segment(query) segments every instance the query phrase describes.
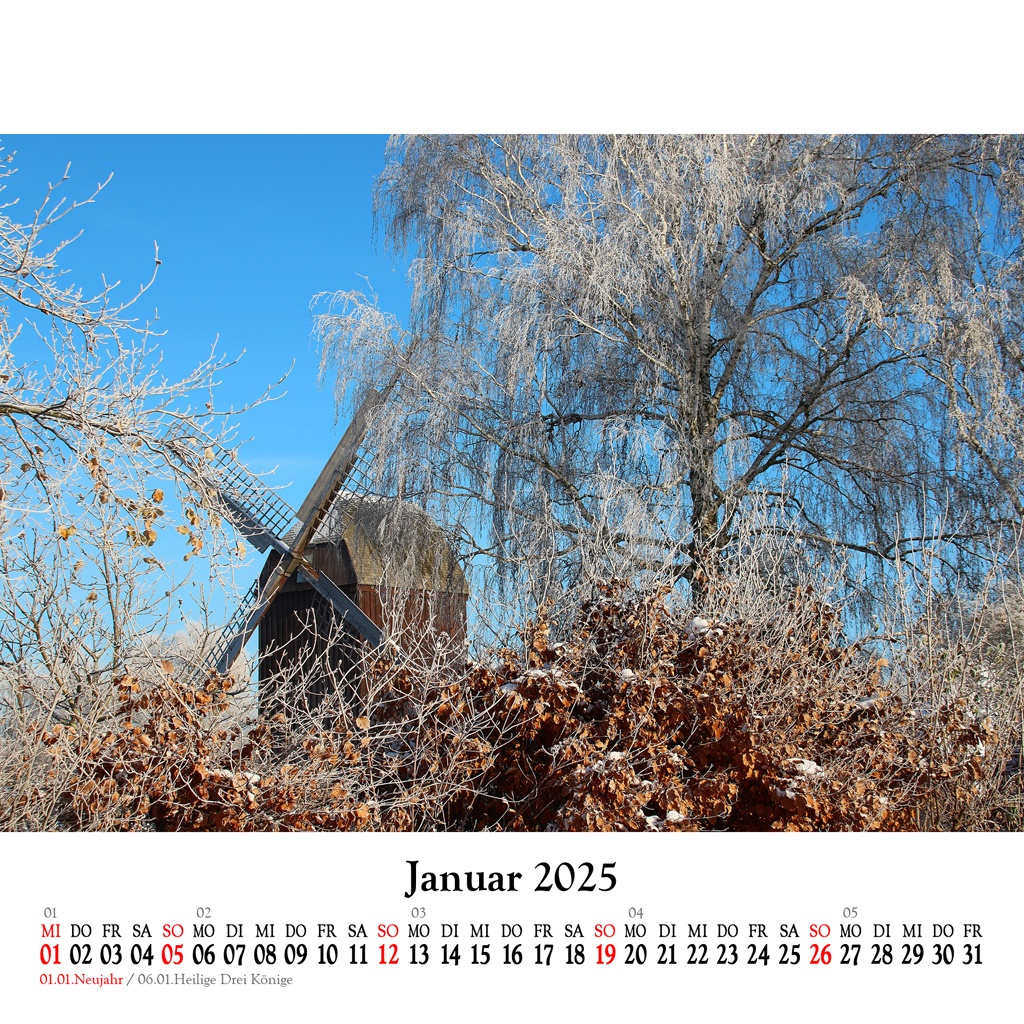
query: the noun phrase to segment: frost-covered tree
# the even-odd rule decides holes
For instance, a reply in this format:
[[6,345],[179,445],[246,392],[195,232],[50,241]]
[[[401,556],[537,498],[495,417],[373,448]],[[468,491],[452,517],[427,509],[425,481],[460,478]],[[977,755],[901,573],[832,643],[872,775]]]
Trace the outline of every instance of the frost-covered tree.
[[44,709],[43,723],[73,721],[111,689],[110,684],[143,654],[154,655],[156,636],[178,617],[177,585],[153,545],[167,526],[185,535],[178,539],[188,556],[209,545],[209,516],[201,495],[184,482],[183,467],[203,461],[203,445],[168,444],[168,433],[174,426],[197,438],[223,434],[225,419],[209,402],[225,362],[213,356],[177,380],[164,374],[154,323],[135,318],[133,306],[149,286],[124,296],[111,284],[92,294],[74,284],[67,267],[70,224],[102,189],[76,201],[67,197],[68,175],[51,186],[33,211],[24,209],[10,192],[16,166],[7,155],[0,164],[0,736],[17,729],[22,715]]
[[689,582],[699,605],[710,566],[736,549],[739,521],[754,504],[796,531],[803,550],[852,553],[861,565],[913,560],[941,537],[940,558],[957,571],[973,568],[1020,523],[1022,507],[1021,139],[970,136],[413,136],[392,139],[375,206],[388,244],[411,257],[412,308],[402,321],[379,310],[374,299],[353,291],[320,298],[317,321],[326,367],[336,367],[340,386],[406,371],[382,435],[396,485],[447,511],[502,579],[526,582],[534,601],[555,598],[592,573],[657,567]]

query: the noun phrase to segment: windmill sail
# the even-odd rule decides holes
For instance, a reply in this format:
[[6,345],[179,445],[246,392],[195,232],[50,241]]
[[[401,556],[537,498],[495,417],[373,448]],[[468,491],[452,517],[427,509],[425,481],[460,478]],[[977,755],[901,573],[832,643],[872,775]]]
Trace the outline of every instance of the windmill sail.
[[207,656],[207,664],[213,667],[220,674],[226,674],[239,655],[252,631],[246,627],[259,603],[259,583],[257,579],[252,585]]
[[[238,462],[234,455],[209,438],[192,430],[186,431],[179,425],[171,428],[164,437],[169,449],[185,467],[188,474],[202,491],[212,495],[224,514],[245,538],[261,553],[271,547],[283,554],[288,553],[288,546],[280,539],[295,527],[296,514],[280,496]],[[203,452],[201,461],[189,457],[198,448]]]
[[[296,514],[283,499],[237,462],[233,455],[208,438],[173,430],[164,436],[169,448],[178,458],[203,492],[212,496],[225,516],[258,551],[273,549],[271,572],[252,585],[208,656],[207,666],[226,675],[284,584],[296,573],[330,603],[341,618],[375,648],[383,642],[382,631],[353,601],[322,572],[314,568],[305,557],[305,550],[321,528],[336,498],[360,461],[359,450],[366,434],[370,417],[383,403],[395,380],[382,392],[371,389]],[[190,456],[200,445],[205,457],[200,461]]]

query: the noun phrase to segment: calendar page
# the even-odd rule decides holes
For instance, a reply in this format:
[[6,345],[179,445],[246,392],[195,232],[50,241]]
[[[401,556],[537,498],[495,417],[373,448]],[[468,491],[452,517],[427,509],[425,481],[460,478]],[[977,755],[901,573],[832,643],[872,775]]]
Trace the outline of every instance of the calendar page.
[[874,0],[834,11],[800,0],[771,5],[364,4],[68,3],[6,5],[0,41],[6,85],[0,152],[0,864],[0,1018],[58,1024],[365,1019],[386,1021],[943,1020],[1010,1015],[1021,1000],[1024,677],[1024,140],[1018,128],[1020,14],[984,1],[953,20]]
[[651,837],[567,835],[473,836],[128,836],[9,837],[4,859],[17,886],[5,904],[2,951],[5,998],[47,1019],[95,1021],[137,1014],[158,1022],[238,1013],[260,1021],[306,1013],[368,1013],[394,1020],[417,1014],[484,1014],[502,1022],[529,1014],[548,1019],[572,1012],[612,1019],[626,1013],[759,1015],[771,1020],[821,1012],[836,1020],[861,1020],[866,1015],[936,1014],[944,1019],[973,1012],[981,993],[997,1003],[1013,1000],[1021,951],[1019,892],[1013,882],[1018,844],[1013,836],[753,836],[700,834]]

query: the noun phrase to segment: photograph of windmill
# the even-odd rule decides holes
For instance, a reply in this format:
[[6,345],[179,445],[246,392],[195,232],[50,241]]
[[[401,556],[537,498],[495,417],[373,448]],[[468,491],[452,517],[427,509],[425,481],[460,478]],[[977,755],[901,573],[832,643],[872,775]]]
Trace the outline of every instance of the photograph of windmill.
[[27,136],[0,139],[0,825],[4,831],[1015,831],[1022,827],[1024,415],[1024,140],[1014,135],[873,135]]

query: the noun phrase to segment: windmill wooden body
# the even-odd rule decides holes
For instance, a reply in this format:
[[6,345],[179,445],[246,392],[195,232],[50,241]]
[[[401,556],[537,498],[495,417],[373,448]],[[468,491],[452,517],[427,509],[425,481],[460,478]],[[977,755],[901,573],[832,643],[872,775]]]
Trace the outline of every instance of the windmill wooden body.
[[[343,492],[336,500],[337,515],[329,515],[304,552],[309,564],[336,585],[386,636],[397,640],[403,653],[432,657],[436,648],[461,652],[465,638],[468,587],[449,540],[423,510],[406,502]],[[297,575],[286,582],[259,624],[259,668],[262,706],[269,713],[278,697],[267,684],[296,673],[303,679],[303,694],[289,694],[285,703],[301,700],[311,709],[341,685],[350,704],[364,697],[360,664],[363,645],[356,634],[314,587]]]

